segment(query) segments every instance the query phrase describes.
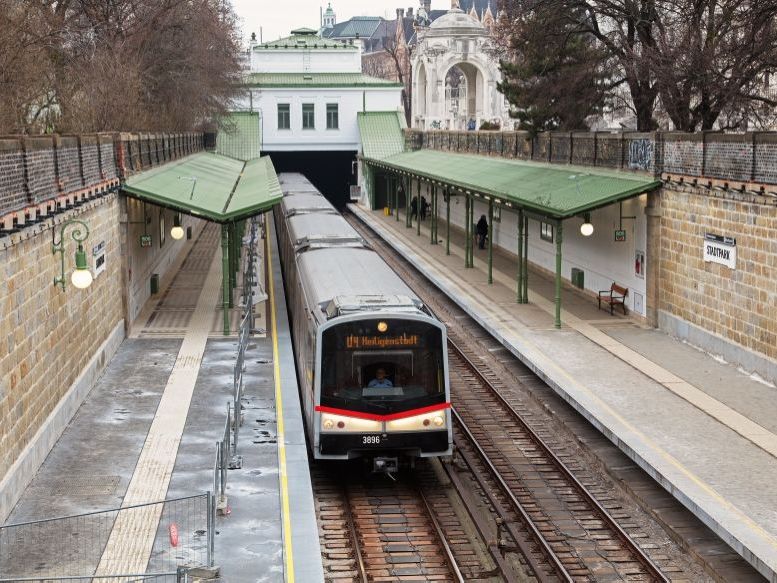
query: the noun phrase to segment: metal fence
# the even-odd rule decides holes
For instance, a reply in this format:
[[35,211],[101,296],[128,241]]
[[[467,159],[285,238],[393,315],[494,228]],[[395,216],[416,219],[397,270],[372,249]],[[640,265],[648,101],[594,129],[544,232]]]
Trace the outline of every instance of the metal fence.
[[259,255],[256,247],[263,234],[263,224],[253,218],[249,224],[249,237],[246,243],[247,251],[243,276],[243,289],[242,314],[238,334],[238,345],[233,374],[232,401],[227,404],[227,414],[223,436],[216,444],[216,453],[214,465],[214,491],[216,498],[216,507],[222,512],[226,511],[226,498],[227,470],[242,468],[242,457],[238,454],[239,435],[243,422],[243,406],[242,402],[244,393],[243,374],[245,370],[245,355],[251,335],[255,332],[255,324],[253,306],[258,299],[256,295],[256,272]]
[[0,579],[0,583],[52,583],[59,582],[82,583],[189,583],[193,580],[189,575],[187,569],[181,568],[177,572],[163,573],[156,573],[125,575],[95,576],[57,577],[32,577],[5,579]]
[[211,566],[213,562],[214,532],[212,517],[214,503],[210,492],[204,494],[75,515],[13,524],[0,527],[0,573],[1,581],[29,578],[33,580],[50,580],[63,577],[88,578],[85,574],[94,573],[102,558],[107,544],[115,525],[120,521],[125,527],[138,529],[137,534],[130,532],[130,536],[148,536],[146,515],[160,518],[147,569],[152,573],[162,574],[166,577],[176,573],[179,567]]

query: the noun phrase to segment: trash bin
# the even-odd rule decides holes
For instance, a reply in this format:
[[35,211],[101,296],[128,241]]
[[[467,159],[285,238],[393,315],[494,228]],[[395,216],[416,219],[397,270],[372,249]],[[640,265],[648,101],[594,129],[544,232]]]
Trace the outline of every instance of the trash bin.
[[159,274],[154,273],[156,274],[152,274],[150,281],[150,289],[151,295],[158,293],[159,289]]
[[572,267],[571,272],[571,281],[573,285],[581,289],[584,289],[584,271],[581,269]]

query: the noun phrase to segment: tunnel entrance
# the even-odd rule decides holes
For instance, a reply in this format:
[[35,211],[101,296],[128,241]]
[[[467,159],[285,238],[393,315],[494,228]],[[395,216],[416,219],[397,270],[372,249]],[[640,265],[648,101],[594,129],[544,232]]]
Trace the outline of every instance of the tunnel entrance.
[[350,201],[350,186],[357,183],[357,178],[354,172],[357,151],[294,151],[292,152],[263,152],[269,155],[277,173],[288,172],[297,172],[305,175],[336,208],[343,209]]

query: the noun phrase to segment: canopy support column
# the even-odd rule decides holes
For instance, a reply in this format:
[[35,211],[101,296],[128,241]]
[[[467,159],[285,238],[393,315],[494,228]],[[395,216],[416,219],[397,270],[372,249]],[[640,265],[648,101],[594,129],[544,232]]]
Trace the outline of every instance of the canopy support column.
[[557,221],[556,228],[557,235],[556,240],[556,262],[555,285],[555,328],[561,328],[561,283],[562,261],[562,221]]
[[230,332],[230,313],[231,293],[229,268],[229,238],[228,225],[222,224],[221,242],[222,258],[222,299],[223,321],[223,332],[226,337]]
[[431,205],[430,224],[430,241],[431,245],[436,245],[436,216],[437,212],[436,205],[436,187],[433,185],[431,185],[430,190]]
[[395,221],[399,222],[400,219],[399,214],[399,198],[400,186],[401,182],[399,178],[395,176],[393,183],[394,198],[395,214]]
[[421,236],[421,226],[422,206],[421,185],[421,181],[419,178],[417,186],[417,202],[416,206],[417,212],[416,218],[417,224],[417,236]]
[[493,230],[494,208],[494,201],[489,199],[488,236],[488,284],[493,284]]
[[451,200],[451,194],[449,190],[444,193],[444,197],[446,201],[446,255],[449,256],[450,254],[450,220],[451,210],[450,206]]
[[522,304],[524,303],[523,298],[523,234],[524,214],[522,209],[518,211],[517,232],[518,246],[517,250],[518,258],[517,283],[517,288],[516,293],[517,303]]
[[465,195],[465,264],[465,268],[470,268],[470,249],[471,233],[470,210],[470,199],[469,195]]
[[408,176],[406,180],[405,198],[406,198],[405,202],[406,218],[406,228],[411,228],[412,226],[410,211],[411,204],[410,204],[412,184],[411,176]]
[[523,234],[524,238],[523,251],[524,255],[523,260],[523,267],[522,265],[523,273],[522,281],[523,287],[523,303],[527,304],[529,303],[528,296],[528,252],[529,248],[528,241],[528,235],[529,231],[528,224],[528,217],[524,212]]

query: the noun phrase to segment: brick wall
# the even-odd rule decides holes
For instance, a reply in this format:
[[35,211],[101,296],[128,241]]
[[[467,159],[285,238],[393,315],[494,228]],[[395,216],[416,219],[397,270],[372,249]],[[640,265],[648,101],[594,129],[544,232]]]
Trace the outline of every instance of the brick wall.
[[89,187],[99,183],[102,179],[100,165],[100,158],[98,150],[97,135],[93,136],[80,136],[80,144],[82,168],[82,173],[85,186]]
[[[668,186],[661,192],[661,241],[659,309],[724,339],[773,359],[777,359],[777,288],[774,275],[777,271],[777,201],[774,197],[709,190],[705,188]],[[736,238],[737,262],[735,270],[716,263],[705,263],[703,259],[703,243],[706,232]]]
[[26,183],[28,196],[32,204],[39,203],[58,191],[55,160],[54,155],[53,138],[23,138],[23,146],[25,151]]
[[17,210],[24,207],[27,202],[27,197],[24,164],[24,153],[22,149],[20,140],[14,139],[0,139],[0,209]]
[[[0,240],[0,408],[0,480],[39,429],[87,363],[122,318],[122,309],[119,205],[118,194],[114,193],[81,206]],[[90,230],[87,249],[105,240],[107,248],[107,268],[87,290],[78,290],[69,285],[64,292],[52,283],[60,270],[59,259],[51,253],[51,231],[70,217],[88,222]],[[66,265],[72,269],[74,249],[72,239],[66,245]]]
[[74,136],[70,137],[64,137],[56,136],[55,139],[57,164],[60,192],[71,192],[79,189],[83,187],[83,180],[81,172],[80,157],[78,138]]

